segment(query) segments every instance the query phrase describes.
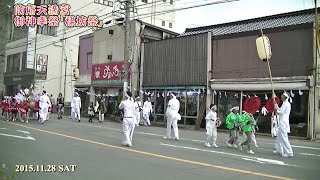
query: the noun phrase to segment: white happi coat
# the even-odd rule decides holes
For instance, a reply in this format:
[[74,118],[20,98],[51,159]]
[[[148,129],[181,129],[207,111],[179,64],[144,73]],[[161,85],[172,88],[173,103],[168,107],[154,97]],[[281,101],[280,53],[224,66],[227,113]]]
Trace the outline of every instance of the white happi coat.
[[166,138],[171,138],[171,126],[172,126],[174,133],[175,139],[179,139],[178,127],[177,122],[179,120],[181,120],[181,117],[179,113],[180,104],[179,99],[178,101],[174,95],[173,98],[169,100],[167,109],[166,113],[167,119],[167,131]]
[[132,141],[133,133],[135,125],[135,106],[132,100],[128,99],[126,100],[121,102],[118,108],[124,110],[123,125],[123,130],[124,138],[122,144],[128,146],[132,146]]
[[143,107],[143,116],[146,117],[146,116],[149,117],[149,116],[152,111],[152,106],[151,102],[147,101],[145,101]]
[[135,103],[135,114],[136,124],[139,125],[140,121],[140,114],[141,102],[139,101],[135,101],[134,105]]
[[278,115],[279,113],[279,128],[278,133],[276,139],[276,151],[281,154],[285,154],[289,156],[293,156],[293,153],[292,148],[288,139],[288,133],[290,133],[290,129],[289,118],[291,110],[291,104],[290,104],[287,99],[286,101],[284,101],[280,109],[277,104],[275,104],[275,108],[277,112]]
[[40,96],[39,102],[40,112],[39,110],[39,115],[42,121],[42,122],[47,120],[47,116],[50,105],[51,107],[51,102],[49,96],[48,98],[47,94],[43,94],[45,95]]
[[71,117],[74,118],[78,118],[80,121],[80,114],[81,102],[81,98],[79,97],[73,97],[71,104]]

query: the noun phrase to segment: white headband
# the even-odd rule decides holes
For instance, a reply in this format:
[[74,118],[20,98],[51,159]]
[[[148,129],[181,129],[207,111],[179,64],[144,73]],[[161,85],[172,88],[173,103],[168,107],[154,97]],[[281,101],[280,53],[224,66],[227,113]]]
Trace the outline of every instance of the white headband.
[[173,93],[170,93],[171,96],[176,97]]
[[230,111],[237,110],[238,112],[240,108],[239,107],[239,106],[236,106],[232,108],[231,107]]
[[283,95],[288,98],[289,98],[289,97],[288,93],[284,92]]

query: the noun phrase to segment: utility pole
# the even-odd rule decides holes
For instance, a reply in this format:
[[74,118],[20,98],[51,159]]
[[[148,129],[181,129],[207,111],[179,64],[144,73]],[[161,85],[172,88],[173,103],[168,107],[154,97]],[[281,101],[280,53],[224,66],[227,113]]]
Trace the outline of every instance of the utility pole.
[[125,13],[124,28],[125,32],[124,41],[124,69],[123,86],[123,93],[124,97],[126,92],[128,89],[128,61],[130,57],[129,56],[129,41],[130,23],[130,15],[131,1],[133,0],[126,0],[124,1],[125,7]]

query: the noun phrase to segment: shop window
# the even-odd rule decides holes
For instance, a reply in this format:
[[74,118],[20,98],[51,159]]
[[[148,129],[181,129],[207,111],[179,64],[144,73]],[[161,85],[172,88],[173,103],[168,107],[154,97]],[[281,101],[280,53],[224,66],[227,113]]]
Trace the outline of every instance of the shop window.
[[186,118],[186,125],[195,125],[196,119],[197,118]]
[[[220,91],[221,93],[221,97],[217,91],[218,95],[216,96],[217,100],[218,115],[223,123],[220,127],[224,129],[226,129],[225,120],[227,116],[230,112],[230,109],[235,106],[239,106],[240,104],[240,93],[242,92],[231,92],[229,91],[225,93],[225,91]],[[235,94],[239,94],[239,98],[236,97]]]
[[162,21],[162,26],[165,26],[165,21]]
[[[298,91],[291,91],[296,95],[292,98],[290,119],[289,119],[291,131],[290,135],[295,136],[302,136],[306,137],[307,133],[308,103],[308,93],[307,91],[303,91],[303,95],[299,95]],[[244,92],[244,94],[248,94],[252,96],[254,93],[258,96],[261,101],[261,106],[260,111],[254,114],[254,116],[256,120],[259,127],[259,133],[265,133],[270,134],[271,132],[271,113],[269,113],[265,116],[261,113],[261,109],[266,103],[265,95],[267,95],[269,99],[270,98],[272,94],[270,91],[266,92],[260,92]],[[280,98],[283,93],[283,91],[275,91],[276,95]],[[243,98],[243,102],[244,102],[246,98]],[[281,101],[280,108],[282,103]]]
[[155,102],[155,113],[158,114],[165,114],[164,109],[165,109],[164,105],[165,107],[164,101],[165,103],[165,100],[163,96],[162,96],[164,92],[165,91],[156,91],[155,100],[156,104]]
[[186,108],[186,116],[190,116],[197,117],[197,113],[198,107],[197,109],[198,99],[198,94],[193,92],[187,92],[186,95],[187,95],[186,97],[187,101]]
[[10,55],[7,56],[7,68],[6,72],[15,72],[20,71],[20,53],[16,54]]

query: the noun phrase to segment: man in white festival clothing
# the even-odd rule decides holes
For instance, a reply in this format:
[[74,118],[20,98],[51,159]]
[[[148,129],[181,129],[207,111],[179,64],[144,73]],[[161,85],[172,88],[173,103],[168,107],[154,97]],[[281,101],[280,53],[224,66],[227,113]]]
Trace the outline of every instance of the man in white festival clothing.
[[131,92],[127,92],[126,91],[124,101],[123,99],[118,108],[124,111],[124,115],[122,125],[123,123],[123,132],[124,138],[121,145],[131,147],[132,145],[132,141],[133,133],[135,125],[135,105],[133,101],[131,100],[132,98],[132,94]]
[[290,129],[289,118],[291,110],[291,105],[288,100],[290,96],[285,92],[281,95],[281,101],[282,99],[283,103],[279,109],[279,107],[274,98],[274,104],[277,114],[279,114],[279,127],[276,139],[276,147],[275,145],[276,150],[273,152],[276,154],[280,154],[284,157],[293,157],[293,152],[292,148],[288,139],[288,133],[290,133]]
[[163,138],[166,139],[171,139],[171,125],[174,132],[174,138],[175,140],[179,140],[178,124],[178,120],[181,120],[181,115],[177,112],[179,112],[180,104],[179,100],[177,100],[175,95],[174,93],[170,93],[170,98],[171,98],[168,103],[167,112],[166,110],[167,124],[167,132],[165,137]]

